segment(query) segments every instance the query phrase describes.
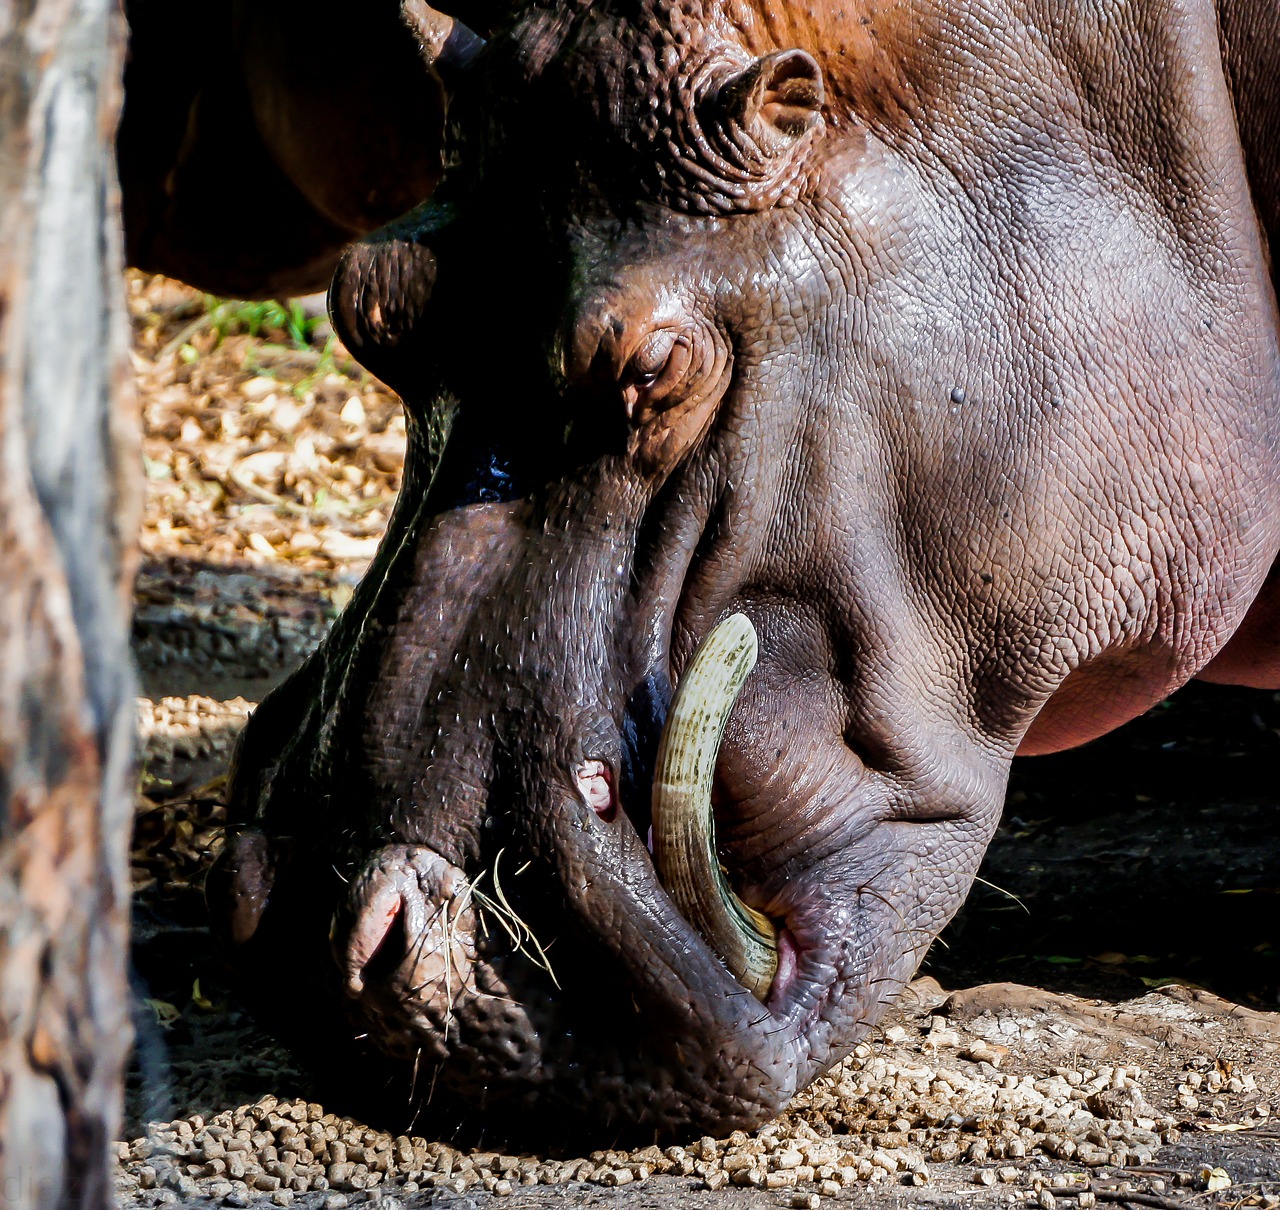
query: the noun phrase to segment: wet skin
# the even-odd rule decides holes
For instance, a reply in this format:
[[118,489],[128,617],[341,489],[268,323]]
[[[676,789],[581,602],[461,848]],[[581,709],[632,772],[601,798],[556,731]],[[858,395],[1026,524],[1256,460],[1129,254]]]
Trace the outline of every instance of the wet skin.
[[[309,1023],[276,1022],[323,1066],[363,1065],[374,1049],[411,1074],[403,1105],[459,1122],[469,1110],[512,1137],[587,1125],[610,1137],[718,1132],[763,1122],[867,1033],[965,896],[999,816],[1011,756],[1077,745],[1136,715],[1196,673],[1276,685],[1270,588],[1242,627],[1280,546],[1280,422],[1275,301],[1249,187],[1266,175],[1265,121],[1236,130],[1212,4],[877,3],[825,8],[618,1],[564,11],[534,8],[499,27],[452,99],[453,167],[431,201],[346,256],[330,294],[336,323],[353,352],[405,397],[411,440],[405,488],[376,562],[322,649],[254,715],[237,760],[228,851],[211,881],[211,901],[247,986],[260,988],[289,952],[317,1007]],[[737,894],[780,929],[782,962],[763,1004],[738,984],[665,893],[647,850],[653,758],[673,688],[712,625],[738,611],[754,622],[761,647],[715,764],[719,857]],[[1225,13],[1227,28],[1262,30],[1268,11],[1243,4]],[[1268,78],[1243,38],[1235,78]]]

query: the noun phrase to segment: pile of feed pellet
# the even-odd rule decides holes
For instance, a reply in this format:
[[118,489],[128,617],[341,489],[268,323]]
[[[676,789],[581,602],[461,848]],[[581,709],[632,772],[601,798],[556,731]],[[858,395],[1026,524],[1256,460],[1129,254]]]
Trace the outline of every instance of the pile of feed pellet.
[[859,1047],[857,1053],[799,1097],[783,1117],[752,1134],[735,1132],[725,1139],[703,1138],[687,1146],[648,1147],[635,1151],[597,1151],[581,1158],[541,1159],[492,1151],[464,1153],[440,1142],[383,1133],[326,1112],[319,1104],[265,1097],[254,1105],[153,1126],[146,1137],[120,1144],[122,1202],[147,1205],[208,1196],[229,1207],[248,1206],[256,1199],[287,1207],[297,1199],[337,1210],[354,1194],[377,1190],[407,1195],[437,1187],[460,1193],[477,1187],[500,1196],[521,1185],[585,1183],[608,1187],[634,1184],[665,1173],[685,1177],[710,1190],[730,1185],[833,1195],[850,1186],[889,1180],[922,1186],[930,1181],[930,1164],[963,1161],[979,1186],[1017,1181],[1020,1162],[1037,1153],[1070,1163],[1071,1170],[1149,1164],[1161,1143],[1178,1139],[1176,1119],[1153,1111],[1142,1091],[1143,1072],[1134,1065],[1051,1069],[1042,1076],[1003,1074],[981,1055],[984,1042],[961,1046],[943,1060],[930,1042],[960,1040],[939,1017],[915,1046]]

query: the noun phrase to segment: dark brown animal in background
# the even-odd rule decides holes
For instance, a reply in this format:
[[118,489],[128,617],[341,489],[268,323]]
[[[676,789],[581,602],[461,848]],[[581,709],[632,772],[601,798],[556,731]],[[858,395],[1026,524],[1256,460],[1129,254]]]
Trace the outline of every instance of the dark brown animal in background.
[[165,0],[126,0],[131,37],[118,148],[128,260],[135,266],[176,276],[213,293],[255,298],[324,290],[340,253],[348,243],[393,219],[431,193],[440,177],[445,84],[478,51],[481,42],[462,25],[412,0],[325,0],[302,7],[279,0],[214,0],[196,5]]

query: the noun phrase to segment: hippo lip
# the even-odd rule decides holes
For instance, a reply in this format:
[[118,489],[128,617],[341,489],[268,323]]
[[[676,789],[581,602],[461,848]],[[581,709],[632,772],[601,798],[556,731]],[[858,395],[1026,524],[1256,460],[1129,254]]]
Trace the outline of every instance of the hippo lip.
[[[580,836],[596,854],[614,858],[592,864],[597,874],[591,889],[599,891],[599,872],[611,868],[618,873],[607,893],[581,898],[582,909],[587,918],[599,917],[595,905],[615,893],[628,904],[628,931],[634,928],[630,948],[615,935],[605,941],[618,947],[619,957],[633,957],[636,946],[658,958],[675,979],[661,981],[655,989],[668,998],[673,984],[684,989],[705,989],[706,996],[735,1006],[731,1013],[737,1029],[750,1029],[774,1017],[773,1041],[789,1045],[795,1041],[790,1029],[780,1035],[774,1032],[780,1022],[790,1026],[787,993],[794,984],[793,978],[787,988],[776,988],[764,1004],[752,997],[723,964],[723,960],[679,910],[664,887],[646,847],[629,820],[603,821],[592,812]],[[791,938],[797,965],[802,952]],[[722,1016],[718,1009],[711,1015]],[[575,889],[570,883],[571,898]]]

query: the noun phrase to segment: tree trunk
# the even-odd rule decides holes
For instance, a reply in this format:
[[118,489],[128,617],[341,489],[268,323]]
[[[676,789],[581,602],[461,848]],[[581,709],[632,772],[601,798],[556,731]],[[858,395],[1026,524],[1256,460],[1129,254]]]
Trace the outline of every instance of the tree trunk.
[[6,1209],[110,1205],[108,1146],[118,1129],[122,1072],[128,1041],[125,965],[133,689],[127,646],[128,593],[138,508],[135,486],[136,426],[129,387],[112,142],[119,104],[123,30],[116,0],[0,0],[0,1196]]

